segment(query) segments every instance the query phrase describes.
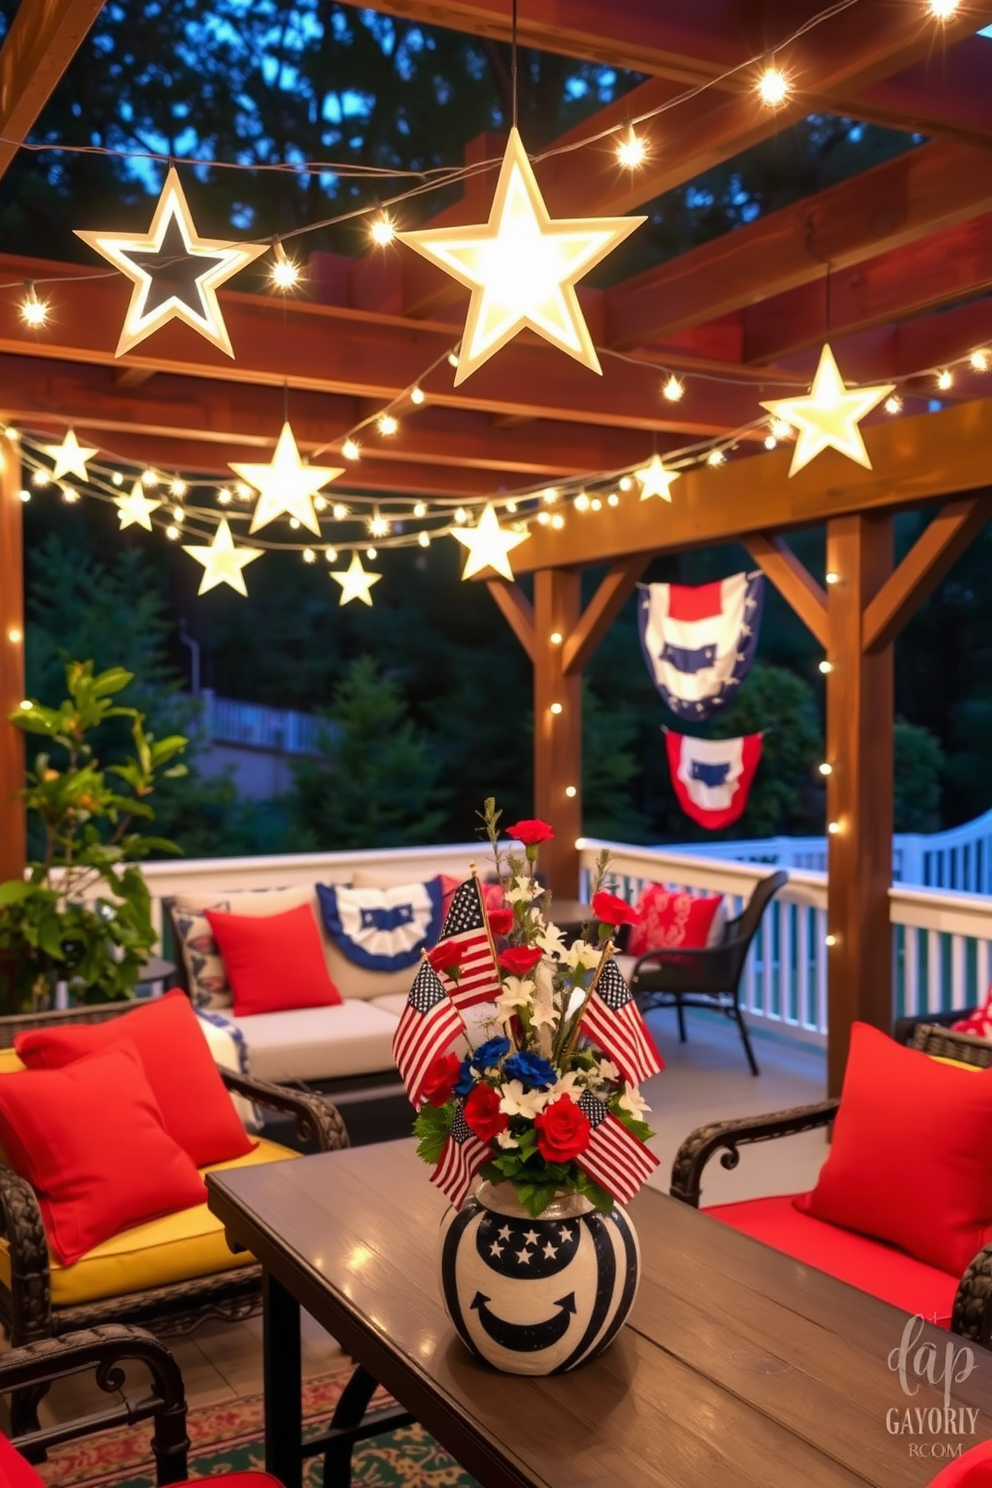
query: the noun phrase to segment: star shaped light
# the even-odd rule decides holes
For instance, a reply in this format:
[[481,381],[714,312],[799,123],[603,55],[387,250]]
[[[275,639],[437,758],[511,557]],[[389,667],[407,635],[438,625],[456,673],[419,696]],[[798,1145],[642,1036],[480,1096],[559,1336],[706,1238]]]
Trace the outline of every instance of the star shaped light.
[[252,533],[283,514],[294,517],[306,528],[319,536],[321,529],[312,504],[312,497],[325,485],[343,473],[343,468],[317,467],[302,463],[290,423],[284,422],[272,459],[269,464],[232,462],[231,467],[241,478],[260,492],[250,527]]
[[57,481],[69,474],[85,481],[89,478],[85,463],[98,453],[98,448],[81,447],[73,430],[69,429],[64,436],[60,445],[43,445],[42,449],[54,462],[53,479]]
[[116,496],[115,501],[118,511],[121,531],[132,525],[138,525],[148,531],[152,531],[151,513],[160,508],[163,503],[158,500],[153,500],[148,498],[140,481],[135,481],[129,495]]
[[247,597],[247,590],[242,569],[263,554],[260,549],[236,548],[233,539],[228,522],[225,518],[220,521],[213,539],[209,545],[184,545],[183,550],[203,566],[204,570],[198,592],[201,595],[223,583],[230,586],[243,596]]
[[763,401],[761,405],[775,417],[782,419],[799,432],[789,472],[790,478],[826,448],[832,448],[870,470],[871,464],[859,427],[859,422],[894,390],[895,384],[878,385],[851,389],[846,388],[829,344],[824,344],[809,395],[795,398]]
[[179,319],[232,358],[234,354],[215,292],[221,285],[267,250],[269,246],[199,238],[176,169],[170,167],[147,234],[76,230],[76,235],[122,272],[134,286],[115,355],[119,357],[173,319]]
[[395,235],[472,291],[455,377],[458,385],[524,328],[529,328],[597,373],[602,370],[575,291],[575,284],[647,218],[641,217],[551,219],[516,128],[511,130],[488,222],[466,227],[431,228]]
[[657,496],[670,503],[672,499],[670,488],[671,484],[680,477],[681,471],[667,470],[656,452],[647,466],[635,471],[635,476],[641,486],[641,501]]
[[468,579],[488,566],[510,581],[514,577],[508,559],[508,553],[531,536],[528,531],[514,532],[500,526],[493,504],[487,503],[475,528],[457,528],[451,534],[469,551],[462,574],[462,579]]
[[342,590],[339,602],[342,606],[355,599],[359,599],[367,605],[372,606],[370,589],[373,584],[379,581],[382,575],[364,570],[358,551],[353,551],[349,568],[341,571],[331,571],[330,576],[340,584]]

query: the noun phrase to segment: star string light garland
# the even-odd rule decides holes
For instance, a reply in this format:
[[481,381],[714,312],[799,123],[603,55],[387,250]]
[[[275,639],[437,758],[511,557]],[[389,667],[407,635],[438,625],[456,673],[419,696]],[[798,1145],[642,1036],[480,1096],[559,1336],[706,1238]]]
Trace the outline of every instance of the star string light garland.
[[378,582],[382,576],[378,573],[364,570],[358,550],[352,552],[350,565],[347,570],[332,570],[329,575],[342,587],[339,603],[342,606],[356,599],[360,600],[371,607],[373,602],[370,591],[371,586]]
[[797,430],[798,435],[789,472],[790,479],[826,448],[832,448],[870,470],[871,464],[859,427],[860,421],[881,402],[895,392],[896,383],[847,389],[829,345],[824,344],[808,396],[765,401],[760,405]]
[[183,551],[203,566],[204,570],[198,591],[202,595],[223,583],[229,586],[244,597],[248,595],[243,570],[249,564],[262,556],[262,549],[235,546],[227,518],[222,518],[218,525],[212,541],[207,545],[183,545]]
[[462,575],[464,581],[488,567],[511,582],[514,577],[508,558],[508,553],[530,537],[529,531],[522,532],[509,530],[500,525],[495,509],[491,502],[487,502],[476,526],[471,528],[458,526],[451,534],[468,552]]
[[70,474],[85,482],[88,478],[87,461],[99,453],[99,449],[80,446],[75,432],[69,428],[59,445],[46,444],[41,447],[54,462],[52,478],[57,481]]
[[670,488],[673,482],[680,477],[681,472],[666,468],[656,452],[648,465],[635,471],[634,474],[641,487],[640,496],[641,502],[656,496],[671,504],[672,498]]
[[162,500],[148,499],[141,480],[135,480],[129,494],[116,497],[115,502],[118,512],[121,531],[136,524],[151,533],[152,530],[151,514],[163,506]]
[[253,514],[250,531],[254,533],[280,516],[287,515],[319,537],[321,528],[314,509],[313,498],[321,489],[343,473],[343,467],[326,467],[312,466],[301,461],[297,444],[290,423],[284,422],[272,459],[268,464],[231,461],[230,468],[250,486],[254,487],[260,492]]

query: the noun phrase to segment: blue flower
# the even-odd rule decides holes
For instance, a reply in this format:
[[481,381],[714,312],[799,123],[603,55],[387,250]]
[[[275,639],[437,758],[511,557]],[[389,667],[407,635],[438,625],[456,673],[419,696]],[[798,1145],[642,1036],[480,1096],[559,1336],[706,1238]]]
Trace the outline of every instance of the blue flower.
[[481,1072],[497,1065],[510,1048],[510,1043],[508,1039],[500,1035],[489,1039],[479,1046],[470,1056],[471,1064]]
[[518,1052],[505,1062],[504,1073],[508,1078],[520,1080],[526,1088],[548,1088],[557,1082],[557,1073],[549,1062],[538,1056],[527,1052]]
[[469,1094],[476,1082],[476,1078],[472,1073],[469,1057],[462,1060],[458,1077],[453,1087],[454,1093],[464,1098]]

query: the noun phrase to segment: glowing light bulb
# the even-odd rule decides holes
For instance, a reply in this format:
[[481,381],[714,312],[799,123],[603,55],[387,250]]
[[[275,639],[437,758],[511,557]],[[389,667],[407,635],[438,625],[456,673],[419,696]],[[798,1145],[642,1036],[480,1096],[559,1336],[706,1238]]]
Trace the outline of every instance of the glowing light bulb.
[[771,451],[777,448],[777,444],[778,442],[774,435],[770,434],[764,438],[764,446],[766,450]]
[[828,571],[825,575],[825,582],[829,585],[833,585],[839,583],[839,575],[833,571]]
[[421,405],[425,400],[425,394],[419,385],[412,388],[410,394],[411,402],[417,405]]
[[187,491],[187,483],[181,479],[176,478],[171,481],[169,488],[170,495],[178,499],[186,495]]
[[301,524],[297,517],[294,516],[289,518],[289,524],[292,530],[298,530]]
[[624,492],[631,490],[633,485],[633,481],[631,477],[626,475],[619,480],[619,489]]
[[185,513],[182,508],[178,506],[174,508],[172,513],[174,521],[178,524],[182,524],[185,519]]
[[971,368],[978,372],[984,372],[988,371],[990,363],[989,358],[989,354],[983,350],[977,350],[971,354],[969,360]]
[[20,709],[23,711],[31,711],[33,705],[30,700],[22,700],[19,705]]
[[395,435],[398,430],[399,426],[398,420],[392,414],[384,413],[377,419],[377,428],[380,435],[387,437]]
[[345,458],[349,460],[358,460],[360,453],[360,449],[355,440],[349,437],[345,439],[342,445],[342,453]]
[[222,489],[218,491],[217,498],[219,504],[225,505],[229,505],[233,499],[231,491],[227,489]]
[[47,323],[49,312],[49,306],[48,301],[38,298],[33,286],[28,284],[24,298],[19,305],[19,312],[24,324],[31,328],[40,328]]
[[939,374],[937,378],[937,386],[939,390],[945,391],[951,388],[953,384],[953,375],[949,369],[944,369]]
[[423,548],[429,547],[431,541],[429,533],[426,531],[421,531],[418,536],[418,543]]
[[506,512],[512,514],[517,512],[517,503],[514,501],[507,501],[505,507]]
[[324,555],[327,562],[330,563],[335,563],[338,558],[338,552],[333,548],[327,548]]
[[79,501],[79,494],[72,488],[68,486],[62,486],[61,490],[63,499],[68,504],[74,504]]
[[413,509],[413,515],[417,518],[424,518],[427,514],[427,508],[426,504],[422,502],[418,502]]
[[719,449],[712,449],[707,457],[707,464],[711,467],[717,467],[725,463],[726,457],[723,451]]
[[646,148],[642,139],[636,133],[632,124],[627,133],[617,146],[617,157],[621,166],[633,170],[642,164],[646,156]]
[[619,505],[619,496],[615,493],[611,493],[607,498],[607,504],[611,507],[615,507]]
[[20,643],[22,639],[22,633],[20,629],[16,628],[11,628],[8,632],[8,639],[11,643],[16,644]]
[[789,95],[790,89],[788,80],[785,74],[779,67],[769,66],[762,72],[757,84],[757,91],[761,102],[770,107],[776,107],[781,105]]
[[114,471],[111,478],[113,485],[119,487],[123,485],[123,474],[119,471]]
[[837,943],[837,936],[833,934],[828,934],[825,938],[825,945],[829,947],[834,947]]
[[928,9],[935,19],[943,21],[948,19],[958,10],[959,0],[928,0]]
[[295,262],[284,255],[282,258],[277,258],[270,270],[270,276],[273,286],[282,290],[290,289],[298,283],[300,276],[300,268]]
[[826,777],[833,773],[831,765],[827,762],[822,762],[818,768],[821,775]]
[[240,501],[247,501],[252,500],[252,492],[250,487],[243,481],[239,481],[235,486],[234,491]]
[[537,520],[540,525],[545,526],[549,525],[551,519],[550,514],[546,511],[540,511],[537,515]]
[[37,469],[32,476],[32,484],[38,488],[43,488],[48,486],[50,482],[50,476],[48,471],[43,469]]
[[328,503],[327,499],[323,496],[318,494],[313,497],[313,506],[316,511],[323,511],[327,509]]
[[373,221],[370,228],[370,235],[374,243],[381,247],[386,246],[395,239],[395,228],[388,215],[382,214]]
[[18,494],[20,501],[25,504],[31,500],[31,492],[25,489],[21,489]]
[[332,509],[332,514],[335,520],[344,520],[349,514],[349,508],[345,505],[341,503],[336,503]]
[[591,510],[594,512],[599,512],[602,508],[602,502],[600,498],[594,497],[591,502]]
[[171,525],[166,528],[166,537],[172,541],[177,541],[181,535],[180,530],[177,526]]
[[542,493],[542,498],[545,503],[552,504],[558,499],[558,492],[556,488],[547,488]]
[[154,472],[150,469],[142,471],[141,480],[142,485],[150,489],[158,485],[158,478]]
[[832,664],[828,660],[824,660],[819,663],[819,671],[825,675],[831,673],[833,669]]
[[575,797],[577,794],[577,789],[574,785],[570,785],[565,788],[565,796],[570,799]]
[[884,405],[885,410],[892,416],[901,412],[903,406],[902,399],[898,396],[893,394],[886,399]]
[[590,506],[590,498],[586,493],[582,492],[577,495],[574,502],[575,509],[580,512],[584,512],[588,510]]
[[380,539],[389,535],[391,528],[391,523],[377,512],[368,522],[367,527],[370,536]]
[[561,645],[563,642],[563,637],[562,633],[556,631],[551,633],[550,638],[549,638],[552,645]]
[[366,556],[370,561],[374,561],[377,557],[377,551],[373,546],[366,549]]
[[454,513],[454,519],[456,523],[463,524],[467,522],[468,518],[468,512],[462,507],[458,507]]
[[827,831],[831,835],[835,835],[839,834],[841,830],[841,824],[837,821],[832,821],[828,823]]
[[673,374],[667,379],[662,389],[662,392],[665,399],[671,402],[677,402],[681,400],[684,395],[684,386],[677,376]]
[[789,437],[792,431],[790,426],[784,419],[776,418],[771,421],[771,432],[777,440],[781,441]]
[[447,357],[448,364],[453,368],[457,368],[458,364],[458,355],[454,352],[450,352]]
[[551,524],[554,529],[559,530],[563,528],[565,524],[564,516],[560,513],[555,513],[551,519]]
[[549,711],[554,715],[560,715],[563,711],[563,705],[559,702],[553,702],[550,706]]
[[302,554],[303,560],[306,564],[314,564],[316,557],[314,550],[310,548],[304,549]]

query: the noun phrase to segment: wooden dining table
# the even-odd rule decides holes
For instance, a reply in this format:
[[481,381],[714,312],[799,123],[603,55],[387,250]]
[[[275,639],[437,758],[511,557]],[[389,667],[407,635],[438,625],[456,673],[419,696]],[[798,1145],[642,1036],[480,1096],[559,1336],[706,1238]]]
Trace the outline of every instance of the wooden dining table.
[[[376,1381],[486,1488],[890,1488],[928,1484],[951,1457],[992,1436],[992,1354],[760,1244],[657,1190],[644,1190],[629,1207],[642,1244],[642,1280],[629,1321],[604,1355],[569,1374],[536,1378],[498,1373],[466,1351],[443,1312],[436,1273],[437,1234],[447,1201],[429,1182],[411,1139],[208,1175],[210,1208],[224,1221],[230,1243],[249,1248],[263,1266],[267,1468],[289,1488],[300,1488],[305,1449],[301,1444],[300,1308],[310,1313],[360,1366],[327,1443],[330,1484],[347,1484],[352,1441],[379,1429],[380,1418],[361,1420]],[[942,1382],[949,1358],[954,1380]]]

